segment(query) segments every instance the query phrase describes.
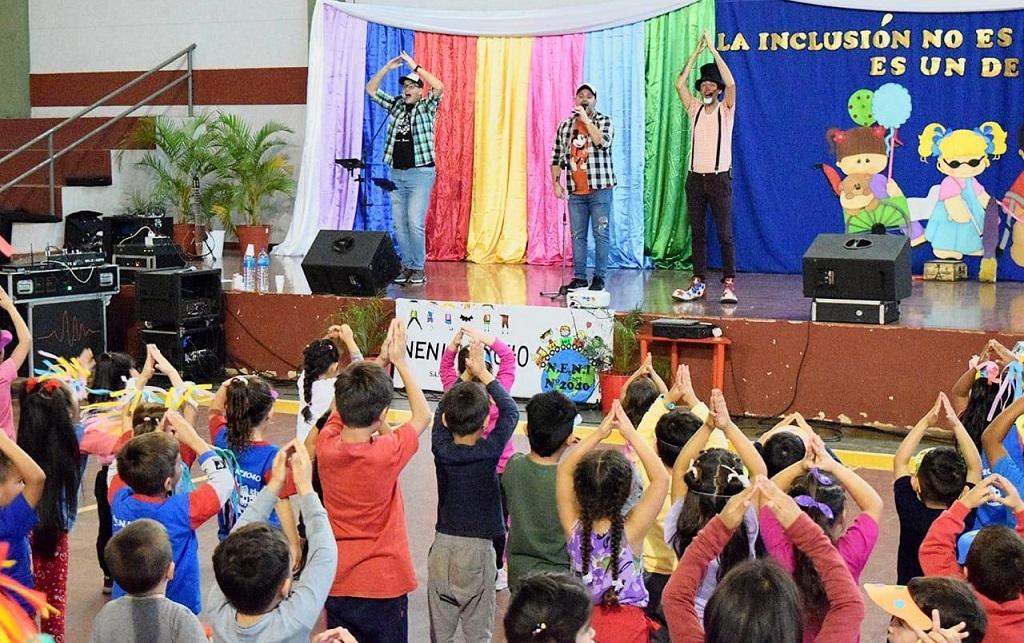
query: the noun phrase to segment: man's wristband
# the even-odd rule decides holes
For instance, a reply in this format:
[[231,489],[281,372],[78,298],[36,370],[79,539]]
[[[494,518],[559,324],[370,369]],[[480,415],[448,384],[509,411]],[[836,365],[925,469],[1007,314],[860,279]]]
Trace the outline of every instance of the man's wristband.
[[413,70],[414,72],[418,72],[421,68],[421,65],[416,65],[416,66]]

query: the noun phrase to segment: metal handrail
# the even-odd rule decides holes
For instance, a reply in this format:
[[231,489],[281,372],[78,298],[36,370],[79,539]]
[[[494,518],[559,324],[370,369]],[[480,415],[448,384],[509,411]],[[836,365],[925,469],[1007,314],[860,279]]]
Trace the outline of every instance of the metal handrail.
[[[187,82],[187,113],[190,118],[194,115],[193,88],[193,53],[197,45],[193,43],[189,46],[93,103],[10,152],[0,159],[1,165],[30,148],[43,139],[47,140],[47,158],[0,187],[0,193],[12,187],[28,176],[44,167],[49,166],[49,194],[50,216],[55,216],[55,161],[64,155],[121,120],[136,110],[183,82]],[[184,56],[186,58],[187,68],[184,75],[170,82],[112,118],[102,125],[79,138],[54,154],[54,135],[63,128],[83,117],[125,91],[138,84]]]

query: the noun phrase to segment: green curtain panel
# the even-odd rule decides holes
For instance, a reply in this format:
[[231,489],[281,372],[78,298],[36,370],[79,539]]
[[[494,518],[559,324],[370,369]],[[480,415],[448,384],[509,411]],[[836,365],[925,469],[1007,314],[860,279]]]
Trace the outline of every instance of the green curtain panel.
[[[715,0],[703,0],[697,3],[646,22],[646,84],[644,205],[645,213],[645,250],[658,268],[690,270],[691,245],[684,187],[690,146],[691,128],[675,89],[675,82],[687,58],[705,30],[715,35]],[[711,54],[703,54],[695,66],[694,74],[698,73],[700,63],[709,61]]]

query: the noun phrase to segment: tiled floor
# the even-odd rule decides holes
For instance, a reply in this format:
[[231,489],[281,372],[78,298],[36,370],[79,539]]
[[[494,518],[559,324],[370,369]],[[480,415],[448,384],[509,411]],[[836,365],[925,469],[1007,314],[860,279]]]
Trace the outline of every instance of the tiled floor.
[[[421,448],[403,474],[402,481],[413,560],[421,586],[410,596],[410,641],[418,643],[429,640],[425,590],[427,552],[432,540],[436,506],[436,483],[427,438],[421,438]],[[92,491],[96,468],[94,463],[90,462],[83,487],[83,508],[71,538],[71,559],[69,589],[68,628],[70,642],[87,641],[94,617],[106,600],[100,591],[102,577],[97,564],[94,544],[97,524]],[[895,582],[894,566],[898,539],[895,511],[892,506],[891,473],[862,470],[862,475],[881,493],[887,504],[880,540],[873,556],[863,575],[862,582]],[[208,589],[214,580],[211,564],[212,551],[216,544],[216,523],[212,520],[200,529],[200,554],[204,587]],[[862,629],[863,640],[867,642],[884,640],[884,633],[888,620],[879,610],[870,607]],[[294,436],[294,417],[280,414],[274,420],[266,438],[279,444]],[[528,448],[523,437],[516,436],[517,446],[524,451]],[[499,595],[499,622],[501,609],[508,597]],[[494,641],[504,641],[498,625]]]

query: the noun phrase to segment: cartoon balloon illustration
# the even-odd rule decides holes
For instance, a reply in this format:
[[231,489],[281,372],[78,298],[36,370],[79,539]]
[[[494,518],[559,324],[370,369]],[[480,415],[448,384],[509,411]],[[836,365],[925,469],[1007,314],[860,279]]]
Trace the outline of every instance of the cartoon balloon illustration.
[[879,124],[888,129],[899,128],[908,121],[912,111],[912,102],[911,97],[907,89],[898,83],[886,83],[874,92],[871,107],[875,118]]
[[866,89],[859,89],[850,96],[848,103],[848,110],[851,117],[856,124],[866,127],[875,123],[875,117],[873,113],[873,91]]

